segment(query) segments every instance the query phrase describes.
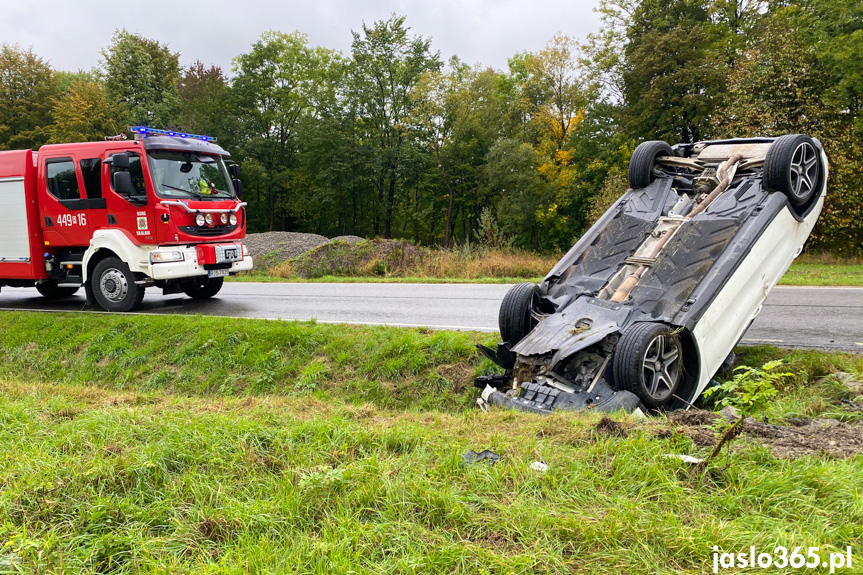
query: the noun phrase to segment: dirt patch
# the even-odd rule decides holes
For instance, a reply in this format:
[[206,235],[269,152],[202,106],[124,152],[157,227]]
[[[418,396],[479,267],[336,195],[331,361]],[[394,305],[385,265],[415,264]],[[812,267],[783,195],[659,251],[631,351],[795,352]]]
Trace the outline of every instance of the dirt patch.
[[[807,455],[829,455],[835,457],[849,457],[863,452],[863,425],[842,423],[831,419],[818,419],[793,427],[788,427],[764,423],[749,419],[742,425],[739,437],[766,446],[777,458],[795,458]],[[719,416],[714,413],[703,411],[679,411],[671,414],[669,418],[676,431],[689,436],[698,447],[713,447],[717,441],[714,426]],[[666,438],[657,433],[657,437]]]
[[123,454],[125,450],[124,450],[123,446],[114,442],[110,441],[104,446],[103,451],[106,456],[118,456]]
[[744,424],[742,433],[769,447],[777,457],[792,458],[812,454],[823,454],[839,457],[849,457],[863,452],[863,425],[841,423],[834,420],[816,420],[806,427],[790,428],[765,424],[758,422],[749,422]]
[[669,420],[676,425],[711,425],[719,418],[718,414],[707,411],[692,409],[694,410],[680,410],[672,412],[669,416]]
[[473,384],[474,376],[474,370],[473,366],[466,364],[444,364],[437,367],[435,371],[438,375],[452,381],[454,392],[461,392],[469,387]]
[[215,543],[220,543],[232,537],[236,527],[229,521],[220,517],[218,518],[208,518],[198,524],[197,528],[200,534],[206,539]]
[[622,424],[607,417],[603,417],[594,428],[595,435],[602,437],[626,437],[627,434],[626,430]]

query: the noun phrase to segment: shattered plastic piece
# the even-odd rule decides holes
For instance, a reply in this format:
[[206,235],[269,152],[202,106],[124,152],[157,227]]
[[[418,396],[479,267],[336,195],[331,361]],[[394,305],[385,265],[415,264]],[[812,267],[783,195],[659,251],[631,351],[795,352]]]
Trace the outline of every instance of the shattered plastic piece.
[[646,414],[639,408],[637,408],[632,412],[632,416],[637,419],[647,419],[647,418]]
[[544,461],[540,460],[539,461],[535,461],[530,464],[529,467],[531,469],[538,472],[546,472],[549,468],[547,464]]
[[696,458],[688,455],[682,454],[664,454],[663,457],[675,459],[679,459],[685,463],[694,464],[699,464],[705,461],[704,459]]
[[492,466],[500,460],[500,456],[489,450],[484,450],[478,453],[472,450],[467,452],[463,455],[463,465],[469,466],[486,460]]

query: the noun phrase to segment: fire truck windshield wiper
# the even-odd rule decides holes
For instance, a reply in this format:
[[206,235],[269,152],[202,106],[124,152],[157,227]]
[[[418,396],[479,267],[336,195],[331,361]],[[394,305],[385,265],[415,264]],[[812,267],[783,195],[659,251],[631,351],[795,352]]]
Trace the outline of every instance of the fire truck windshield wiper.
[[165,188],[169,188],[169,189],[184,193],[192,196],[199,200],[204,198],[200,194],[194,191],[185,189],[162,183],[161,186]]

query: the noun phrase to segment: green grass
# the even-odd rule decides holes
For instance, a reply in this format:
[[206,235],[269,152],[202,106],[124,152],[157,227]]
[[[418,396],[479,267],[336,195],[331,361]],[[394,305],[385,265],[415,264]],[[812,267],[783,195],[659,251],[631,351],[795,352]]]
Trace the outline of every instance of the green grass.
[[310,394],[361,402],[371,401],[386,407],[453,408],[469,404],[473,400],[459,391],[470,385],[474,377],[491,369],[493,365],[475,352],[474,343],[493,344],[494,335],[463,332],[276,321],[173,316],[136,316],[63,313],[48,314],[13,312],[0,314],[0,328],[4,335],[0,347],[4,360],[0,365],[0,378],[63,383],[85,382],[117,389],[164,390],[183,393],[221,395],[277,393]]
[[[463,386],[476,374],[491,369],[471,345],[495,338],[484,334],[211,318],[18,313],[0,313],[0,572],[61,573],[698,573],[709,571],[713,544],[726,551],[771,550],[776,546],[821,546],[823,552],[854,546],[854,558],[863,557],[863,456],[837,460],[821,456],[779,461],[763,448],[739,440],[704,483],[694,480],[684,465],[664,453],[705,454],[682,433],[660,440],[655,432],[669,427],[662,417],[646,421],[617,417],[628,429],[626,437],[606,437],[595,433],[596,414],[559,413],[549,418],[496,410],[486,414],[472,407],[477,391]],[[854,418],[839,407],[840,392],[830,383],[815,383],[835,370],[863,373],[861,356],[759,347],[741,348],[742,360],[752,365],[785,355],[796,377],[782,389],[776,419],[787,409]],[[460,456],[469,449],[490,449],[503,456],[499,465],[463,467]],[[527,467],[540,458],[551,467],[544,475]]]
[[804,263],[794,263],[778,284],[782,285],[809,286],[848,286],[859,287],[863,286],[863,265]]

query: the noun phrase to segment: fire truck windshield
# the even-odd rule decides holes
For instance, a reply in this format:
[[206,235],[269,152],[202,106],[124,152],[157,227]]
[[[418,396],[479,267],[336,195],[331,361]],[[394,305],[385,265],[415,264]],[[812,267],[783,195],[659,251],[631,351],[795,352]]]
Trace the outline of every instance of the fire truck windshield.
[[202,200],[213,199],[227,199],[235,197],[232,180],[221,158],[184,152],[164,151],[148,151],[148,160],[151,176],[157,196],[165,199],[190,198]]

